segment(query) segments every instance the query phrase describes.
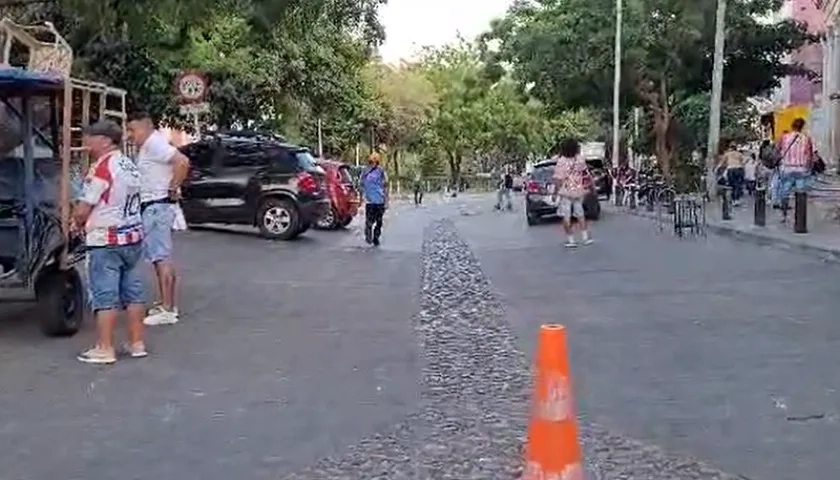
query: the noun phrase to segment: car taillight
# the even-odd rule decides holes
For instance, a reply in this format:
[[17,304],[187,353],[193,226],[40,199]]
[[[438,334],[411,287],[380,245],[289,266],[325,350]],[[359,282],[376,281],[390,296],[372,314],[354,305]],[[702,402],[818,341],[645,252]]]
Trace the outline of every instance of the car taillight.
[[303,193],[310,194],[315,193],[319,191],[319,186],[317,181],[313,175],[305,172],[301,173],[297,176],[298,184],[298,190]]
[[532,193],[538,193],[541,191],[541,187],[539,183],[534,181],[529,181],[526,186],[527,192]]

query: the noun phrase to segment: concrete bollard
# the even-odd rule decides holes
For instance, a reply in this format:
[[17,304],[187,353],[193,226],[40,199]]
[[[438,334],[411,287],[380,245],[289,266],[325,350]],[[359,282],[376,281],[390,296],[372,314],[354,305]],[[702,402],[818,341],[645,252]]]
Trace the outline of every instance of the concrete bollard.
[[807,192],[803,191],[798,191],[794,193],[794,233],[800,234],[804,234],[808,233],[807,222]]
[[722,187],[721,216],[722,220],[732,220],[732,202],[731,195],[732,191],[730,187]]
[[759,187],[755,190],[754,203],[754,225],[762,227],[766,226],[766,208],[767,204],[766,199],[766,187]]

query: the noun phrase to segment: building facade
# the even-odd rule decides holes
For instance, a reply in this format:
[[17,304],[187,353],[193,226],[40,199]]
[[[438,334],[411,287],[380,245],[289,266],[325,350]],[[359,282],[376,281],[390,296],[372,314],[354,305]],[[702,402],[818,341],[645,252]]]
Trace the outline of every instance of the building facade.
[[840,14],[840,0],[824,0],[821,2],[822,18],[824,29],[824,37],[822,43],[824,51],[822,92],[821,99],[825,129],[826,154],[822,156],[828,161],[837,165],[840,156],[840,98],[837,97],[840,93],[840,22],[838,18]]

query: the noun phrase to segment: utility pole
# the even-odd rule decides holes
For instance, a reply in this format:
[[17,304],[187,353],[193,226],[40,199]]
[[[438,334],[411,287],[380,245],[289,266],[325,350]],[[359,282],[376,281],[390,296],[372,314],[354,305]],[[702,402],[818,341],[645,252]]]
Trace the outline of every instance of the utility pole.
[[717,0],[716,24],[714,50],[714,60],[712,76],[712,89],[710,103],[709,128],[706,164],[706,192],[711,197],[715,195],[716,185],[715,167],[718,155],[720,140],[720,124],[724,59],[725,33],[726,24],[725,20],[727,0]]
[[323,158],[323,150],[322,127],[322,122],[321,118],[318,118],[317,123],[318,150],[318,156],[319,158]]
[[[614,81],[613,104],[613,128],[612,151],[612,165],[614,172],[618,172],[620,155],[620,98],[621,76],[622,44],[623,0],[616,0],[616,19],[614,56]],[[617,203],[619,200],[616,191],[618,186],[616,181],[613,181],[613,198]]]

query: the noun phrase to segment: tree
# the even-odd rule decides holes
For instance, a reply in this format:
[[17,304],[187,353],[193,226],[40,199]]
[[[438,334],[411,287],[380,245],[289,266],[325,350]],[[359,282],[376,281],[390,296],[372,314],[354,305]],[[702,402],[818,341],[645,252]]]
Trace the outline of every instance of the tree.
[[[533,85],[532,93],[554,110],[581,107],[609,108],[612,97],[614,23],[614,2],[610,0],[544,0],[535,4],[518,2],[506,17],[494,23],[492,31],[483,38],[485,43],[495,40],[501,44],[499,50],[488,54],[491,64],[505,62],[512,65],[515,77],[523,85]],[[651,117],[654,134],[654,151],[666,174],[670,174],[671,161],[678,147],[673,108],[685,99],[709,89],[714,31],[715,2],[699,2],[695,0],[628,0],[625,7],[622,94],[624,110],[633,105],[643,105]],[[757,19],[781,8],[782,0],[730,0],[727,16],[726,61],[724,92],[726,98],[735,101],[764,92],[778,84],[779,78],[789,74],[807,74],[802,66],[784,64],[786,54],[812,40],[802,25],[789,21],[768,24]]]
[[397,67],[371,62],[366,73],[369,80],[375,87],[375,93],[377,111],[374,123],[378,143],[388,146],[394,176],[400,178],[400,156],[409,150],[420,145],[438,106],[438,96],[434,85],[414,65],[406,64]]

